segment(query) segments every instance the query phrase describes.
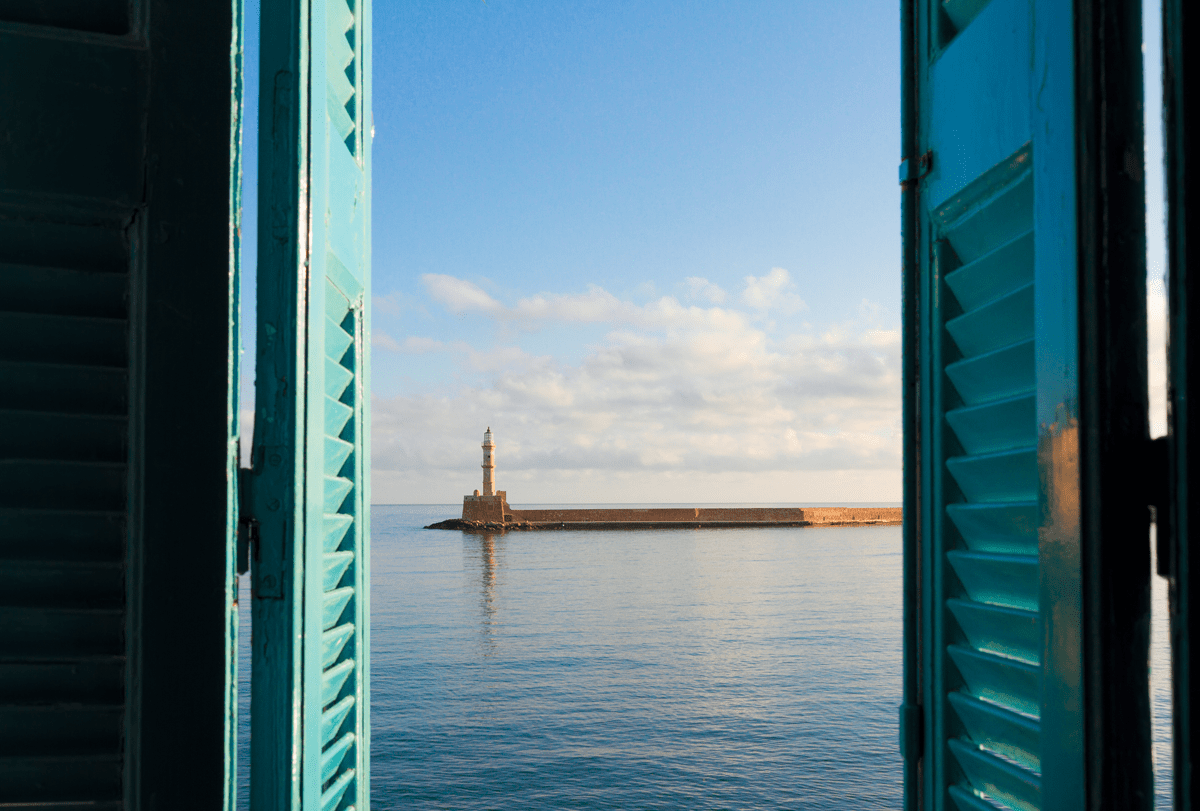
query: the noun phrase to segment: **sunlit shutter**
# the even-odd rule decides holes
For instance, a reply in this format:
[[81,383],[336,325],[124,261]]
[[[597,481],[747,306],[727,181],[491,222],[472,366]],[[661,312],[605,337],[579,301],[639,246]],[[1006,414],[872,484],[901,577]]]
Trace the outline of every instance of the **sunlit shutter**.
[[944,424],[931,427],[946,469],[940,476],[941,547],[945,550],[942,588],[948,615],[934,618],[946,626],[941,637],[949,660],[938,662],[945,674],[944,734],[961,776],[950,783],[949,794],[967,807],[977,792],[1021,806],[1040,807],[1040,635],[1038,617],[1037,498],[1033,286],[1033,181],[1030,150],[1024,149],[933,212],[939,239],[934,245],[936,279],[944,281],[938,312],[943,326],[934,349],[945,375],[940,394]]
[[[1114,478],[1103,463],[1141,447],[1146,401],[1136,397],[1138,343],[1129,343],[1122,358],[1112,337],[1137,332],[1138,287],[1114,275],[1144,272],[1136,257],[1136,219],[1097,223],[1094,212],[1129,214],[1086,185],[1095,168],[1076,158],[1086,152],[1085,123],[1097,109],[1075,82],[1088,68],[1090,9],[1038,0],[931,0],[914,4],[907,128],[914,128],[901,178],[911,208],[905,237],[911,251],[906,279],[909,388],[906,476],[913,480],[906,504],[908,571],[920,610],[909,614],[904,738],[911,809],[1081,808],[1086,798],[1140,796],[1148,782],[1148,748],[1136,750],[1147,727],[1146,698],[1137,696],[1139,674],[1145,692],[1145,640],[1136,627],[1145,574],[1137,569],[1139,497],[1098,499]],[[1116,269],[1104,237],[1127,236],[1134,262]],[[1112,706],[1116,684],[1134,690],[1123,709]],[[1112,753],[1123,745],[1132,748],[1116,778]],[[1111,739],[1117,728],[1135,731],[1119,745]],[[1128,306],[1133,322],[1108,320]],[[1123,554],[1131,561],[1122,574],[1114,564]],[[1127,673],[1112,660],[1123,650]],[[1132,553],[1112,553],[1118,540]]]
[[[263,234],[259,283],[259,402],[256,428],[255,493],[261,540],[255,562],[255,643],[252,745],[252,794],[261,807],[333,810],[368,807],[368,621],[369,547],[366,358],[369,234],[369,106],[364,77],[368,76],[369,10],[365,2],[319,1],[298,7],[282,3],[264,4],[264,118],[271,109],[273,131],[263,136],[277,174],[264,183],[262,211],[271,211],[272,229]],[[270,19],[287,19],[297,13],[301,25],[285,30],[291,41],[268,44]],[[281,712],[293,720],[290,729],[279,723]],[[293,759],[302,765],[299,775],[292,771]],[[307,121],[294,111],[312,111]]]

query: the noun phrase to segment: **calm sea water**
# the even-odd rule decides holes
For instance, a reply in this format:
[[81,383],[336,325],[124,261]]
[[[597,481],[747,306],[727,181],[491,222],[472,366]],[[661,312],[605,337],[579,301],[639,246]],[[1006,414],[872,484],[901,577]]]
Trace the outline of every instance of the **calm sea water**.
[[[372,515],[372,805],[374,809],[892,809],[900,806],[900,763],[895,736],[900,684],[900,529],[888,527],[527,532],[487,535],[422,530],[421,526],[456,514],[455,506],[375,506]],[[1169,807],[1169,692],[1165,629],[1160,611],[1154,626],[1154,696],[1159,807]],[[248,678],[243,678],[242,764],[245,759]],[[248,627],[243,625],[242,673],[248,674]]]

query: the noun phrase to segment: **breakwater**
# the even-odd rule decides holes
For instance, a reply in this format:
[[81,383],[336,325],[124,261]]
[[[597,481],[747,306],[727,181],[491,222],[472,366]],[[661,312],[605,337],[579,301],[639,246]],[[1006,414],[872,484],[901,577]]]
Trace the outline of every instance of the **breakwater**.
[[709,507],[590,509],[546,509],[528,510],[514,509],[504,503],[502,513],[489,515],[473,515],[471,510],[465,508],[463,518],[438,522],[426,528],[469,530],[608,529],[721,528],[779,526],[804,526],[899,525],[903,517],[899,507]]

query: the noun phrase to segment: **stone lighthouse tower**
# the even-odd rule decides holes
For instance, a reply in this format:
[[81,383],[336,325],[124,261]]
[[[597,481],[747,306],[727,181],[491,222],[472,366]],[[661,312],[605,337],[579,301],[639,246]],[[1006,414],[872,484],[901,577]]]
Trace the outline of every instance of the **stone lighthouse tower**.
[[485,432],[482,445],[483,453],[483,490],[475,490],[473,495],[464,496],[463,520],[468,521],[495,522],[505,522],[513,520],[507,504],[505,491],[497,491],[495,485],[495,445],[490,427]]
[[482,496],[492,496],[496,495],[494,475],[495,466],[494,443],[492,433],[489,426],[485,433],[482,445],[483,453],[483,483]]

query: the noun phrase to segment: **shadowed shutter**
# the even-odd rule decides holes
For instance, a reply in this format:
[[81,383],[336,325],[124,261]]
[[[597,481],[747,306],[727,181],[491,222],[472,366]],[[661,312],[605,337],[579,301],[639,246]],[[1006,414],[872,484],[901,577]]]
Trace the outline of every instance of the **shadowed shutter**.
[[238,4],[190,4],[165,0],[70,2],[0,2],[0,466],[0,807],[48,809],[231,808],[234,671],[232,492],[236,364],[232,296],[237,270],[230,243],[235,240],[240,98],[233,61],[240,55]]
[[1200,28],[1194,5],[1178,0],[1165,0],[1163,7],[1164,49],[1164,113],[1166,157],[1169,322],[1168,329],[1168,479],[1169,503],[1158,502],[1159,571],[1170,578],[1171,599],[1174,774],[1175,808],[1189,809],[1197,806],[1196,742],[1200,724],[1196,702],[1200,656],[1192,630],[1200,627],[1200,569],[1193,557],[1191,507],[1197,505],[1196,489],[1190,486],[1191,461],[1200,459],[1200,446],[1191,431],[1191,421],[1200,400],[1192,394],[1192,381],[1200,380],[1199,356],[1190,326],[1190,315],[1200,311],[1200,271],[1195,260],[1197,251],[1189,252],[1187,234],[1200,232],[1200,207],[1195,200],[1200,186],[1200,160],[1194,148],[1200,129],[1200,107],[1196,102],[1200,78],[1200,62],[1194,55],[1194,36]]
[[369,108],[365,79],[369,71],[369,5],[363,0],[313,0],[309,3],[267,2],[263,5],[262,165],[269,168],[259,189],[264,225],[260,238],[258,395],[253,485],[260,540],[252,563],[255,595],[252,724],[252,798],[256,808],[351,809],[368,807],[368,584],[368,491],[366,351],[369,249]]
[[[1092,69],[1088,27],[1119,4],[1005,0],[919,0],[908,6],[904,163],[906,375],[906,677],[902,729],[908,809],[1082,809],[1088,797],[1139,795],[1148,780],[1148,750],[1132,753],[1119,768],[1128,786],[1116,791],[1087,787],[1117,750],[1113,729],[1148,730],[1145,693],[1145,637],[1136,633],[1136,610],[1108,621],[1106,599],[1123,573],[1135,608],[1146,576],[1135,564],[1115,572],[1111,537],[1138,551],[1138,494],[1128,494],[1123,505],[1104,506],[1087,489],[1108,487],[1104,462],[1118,457],[1104,440],[1091,441],[1080,424],[1136,444],[1145,434],[1144,360],[1138,367],[1136,340],[1126,346],[1127,357],[1111,352],[1112,330],[1136,332],[1137,308],[1144,306],[1143,263],[1111,269],[1099,239],[1137,221],[1117,219],[1096,229],[1095,209],[1115,205],[1092,192],[1086,127],[1096,109],[1075,83]],[[1104,671],[1114,651],[1142,664],[1140,700],[1137,678]],[[1105,370],[1136,381],[1141,368],[1141,403],[1104,377]],[[1132,687],[1125,714],[1106,705],[1117,683]],[[1101,294],[1100,273],[1126,274]],[[1101,723],[1085,723],[1085,703],[1098,707]],[[1133,419],[1115,429],[1109,420],[1121,409]],[[1132,322],[1105,321],[1128,308]],[[1123,302],[1103,296],[1131,291]],[[1086,669],[1096,675],[1085,692]]]

